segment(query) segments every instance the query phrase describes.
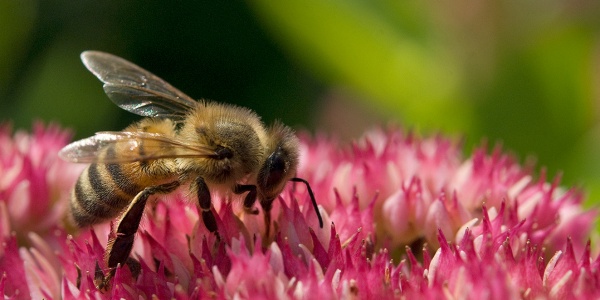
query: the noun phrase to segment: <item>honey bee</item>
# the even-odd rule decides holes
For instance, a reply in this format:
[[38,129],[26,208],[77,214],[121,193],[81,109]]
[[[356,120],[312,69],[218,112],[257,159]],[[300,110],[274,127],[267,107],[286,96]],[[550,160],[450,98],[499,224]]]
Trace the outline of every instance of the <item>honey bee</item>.
[[129,258],[145,206],[150,196],[170,193],[182,186],[187,187],[196,200],[205,226],[210,232],[217,233],[217,222],[212,212],[211,191],[216,190],[243,195],[243,206],[246,213],[259,214],[258,209],[253,207],[257,199],[263,211],[267,238],[270,234],[271,220],[270,211],[274,200],[283,190],[288,181],[300,182],[306,185],[321,228],[323,224],[312,190],[306,180],[295,177],[298,164],[298,139],[290,128],[278,122],[266,128],[257,114],[249,109],[232,105],[207,101],[196,101],[153,74],[126,60],[111,54],[95,51],[86,51],[81,54],[82,63],[104,84],[104,91],[116,105],[130,112],[147,117],[119,132],[100,132],[91,137],[71,143],[60,151],[59,156],[68,161],[80,163],[92,163],[81,174],[71,194],[70,209],[72,218],[77,226],[84,227],[121,216],[117,223],[116,230],[107,247],[107,267],[113,272],[119,264],[123,265]]

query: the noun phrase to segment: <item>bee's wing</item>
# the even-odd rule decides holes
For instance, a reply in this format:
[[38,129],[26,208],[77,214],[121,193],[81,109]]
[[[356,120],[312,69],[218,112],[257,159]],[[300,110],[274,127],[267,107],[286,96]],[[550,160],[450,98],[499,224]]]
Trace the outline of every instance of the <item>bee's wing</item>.
[[204,146],[191,146],[174,140],[160,134],[143,132],[100,132],[95,135],[72,143],[66,146],[59,152],[59,156],[63,159],[67,161],[79,163],[125,163],[148,160],[169,158],[188,157],[211,157],[217,155],[214,150]]
[[128,111],[142,116],[155,117],[165,117],[177,119],[183,118],[186,112],[195,106],[197,102],[157,76],[134,64],[124,59],[111,54],[97,51],[86,51],[81,54],[82,62],[90,71],[104,83],[104,91],[116,105]]

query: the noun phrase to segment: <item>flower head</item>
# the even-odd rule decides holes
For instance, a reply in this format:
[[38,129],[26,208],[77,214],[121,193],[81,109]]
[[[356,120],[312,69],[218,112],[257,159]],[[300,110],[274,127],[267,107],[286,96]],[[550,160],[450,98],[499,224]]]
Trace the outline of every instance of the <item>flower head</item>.
[[70,139],[70,133],[61,129],[55,125],[50,125],[46,127],[40,123],[35,123],[31,134],[21,131],[12,136],[10,125],[0,125],[0,205],[4,205],[8,213],[8,219],[3,221],[10,223],[11,228],[22,238],[22,234],[32,231],[40,233],[61,222],[65,215],[68,196],[71,188],[81,169],[81,166],[72,166],[58,158],[57,153]]
[[207,230],[187,192],[181,191],[159,197],[148,203],[134,246],[131,262],[117,268],[106,291],[97,287],[108,271],[104,259],[106,244],[114,222],[94,226],[69,235],[62,220],[66,212],[67,195],[82,167],[55,160],[56,154],[69,135],[56,127],[38,125],[31,135],[21,133],[11,136],[7,127],[1,132],[0,221],[3,243],[0,253],[0,291],[8,297],[102,299],[115,298],[235,298],[294,299],[310,297],[337,298],[448,298],[549,298],[554,299],[598,297],[600,260],[590,258],[593,250],[588,240],[597,212],[582,210],[582,192],[575,189],[564,190],[556,179],[548,184],[544,175],[534,181],[530,168],[524,168],[498,148],[488,155],[482,147],[464,160],[456,143],[442,137],[422,138],[393,129],[372,131],[344,150],[329,139],[303,137],[301,144],[301,163],[298,175],[310,181],[326,224],[320,229],[306,186],[290,184],[273,205],[272,216],[276,226],[269,236],[261,236],[265,232],[262,215],[244,214],[240,203],[219,198],[213,202],[219,238]]

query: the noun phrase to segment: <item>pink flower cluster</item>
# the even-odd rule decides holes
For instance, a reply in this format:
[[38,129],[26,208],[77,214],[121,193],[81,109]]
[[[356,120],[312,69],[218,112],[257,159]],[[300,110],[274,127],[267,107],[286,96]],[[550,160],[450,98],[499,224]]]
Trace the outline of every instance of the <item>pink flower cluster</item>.
[[323,138],[302,138],[299,175],[311,183],[326,225],[320,229],[305,187],[291,182],[271,211],[277,227],[272,236],[264,237],[262,217],[244,214],[239,202],[218,199],[214,202],[220,241],[205,228],[196,208],[183,192],[172,193],[148,204],[131,256],[139,262],[140,270],[126,266],[118,268],[108,290],[99,290],[95,284],[105,273],[104,251],[112,224],[104,224],[74,232],[66,222],[68,194],[83,166],[67,164],[57,159],[57,151],[67,143],[68,134],[54,126],[37,125],[31,135],[18,133],[12,136],[8,127],[0,131],[0,237],[0,294],[12,299],[150,299],[256,298],[269,299],[405,298],[518,299],[587,299],[600,297],[600,260],[593,257],[589,239],[597,212],[582,209],[580,191],[560,189],[558,180],[548,183],[543,175],[537,180],[509,156],[496,149],[490,154],[479,148],[469,158],[463,159],[458,145],[442,137],[422,138],[393,129],[371,131],[348,148]]

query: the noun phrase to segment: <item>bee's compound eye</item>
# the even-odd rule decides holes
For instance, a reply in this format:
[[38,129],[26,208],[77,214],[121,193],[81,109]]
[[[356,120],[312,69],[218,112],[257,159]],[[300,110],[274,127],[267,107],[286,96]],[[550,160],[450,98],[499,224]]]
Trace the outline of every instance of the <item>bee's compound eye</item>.
[[275,153],[269,157],[269,166],[270,172],[272,175],[281,176],[280,174],[284,173],[286,168],[285,160],[283,158],[280,154],[281,153],[277,152]]
[[233,157],[233,153],[231,150],[231,149],[221,146],[217,146],[215,153],[216,159],[220,160],[225,159],[229,159]]
[[263,178],[265,186],[271,186],[276,185],[281,182],[283,177],[285,176],[286,168],[286,162],[281,151],[276,151],[270,155],[265,163],[263,172],[261,172],[264,177]]

